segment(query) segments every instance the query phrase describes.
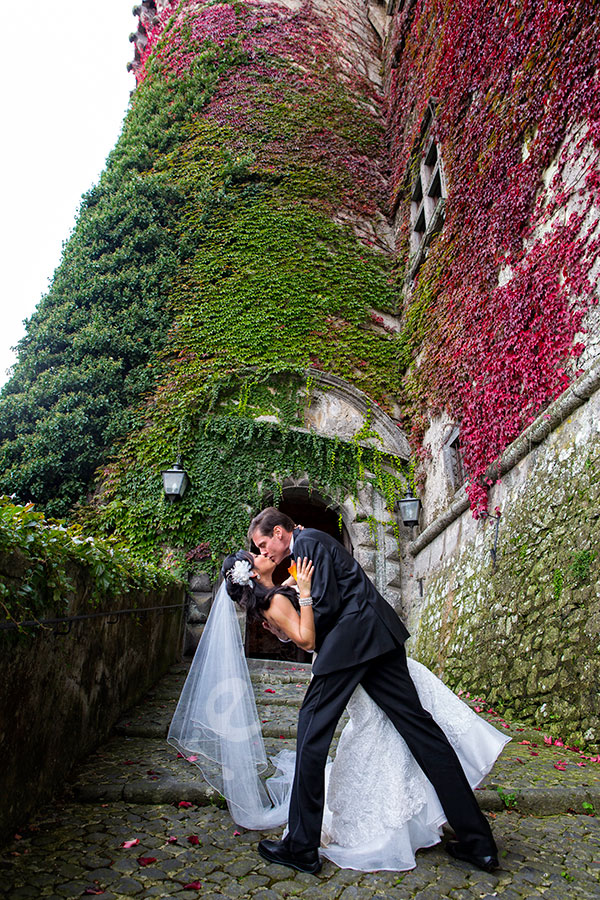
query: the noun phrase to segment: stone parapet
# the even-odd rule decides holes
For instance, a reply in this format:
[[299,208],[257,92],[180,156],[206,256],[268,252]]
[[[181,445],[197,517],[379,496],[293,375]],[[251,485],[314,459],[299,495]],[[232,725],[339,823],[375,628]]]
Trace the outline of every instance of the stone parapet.
[[[0,814],[0,841],[25,821],[36,808],[62,786],[73,765],[105,739],[115,723],[171,665],[180,653],[183,587],[175,585],[158,593],[132,592],[106,600],[101,607],[91,608],[85,599],[91,591],[90,578],[83,572],[77,572],[77,595],[72,598],[63,621],[54,626],[38,627],[33,635],[21,635],[8,631],[0,632],[0,683],[4,686],[0,698],[0,794],[3,798]],[[18,573],[20,560],[16,558],[12,571]],[[47,618],[51,618],[54,611],[48,609]],[[123,615],[124,609],[134,612]]]

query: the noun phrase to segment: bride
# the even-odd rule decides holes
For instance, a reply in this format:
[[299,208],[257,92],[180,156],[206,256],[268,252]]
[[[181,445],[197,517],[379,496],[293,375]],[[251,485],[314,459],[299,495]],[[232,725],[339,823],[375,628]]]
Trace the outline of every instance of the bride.
[[[277,587],[271,578],[276,564],[267,557],[240,550],[226,559],[221,570],[225,578],[218,592],[179,701],[167,740],[200,767],[206,780],[226,798],[233,819],[245,828],[269,831],[286,823],[296,753],[284,750],[271,760],[278,772],[264,783],[259,776],[268,766],[255,701],[232,598],[244,609],[249,620],[257,619],[282,640],[291,640],[307,651],[315,648],[315,631],[312,605],[301,602],[311,594],[312,562],[299,559],[293,579]],[[413,869],[416,851],[440,842],[445,816],[434,789],[390,720],[359,684],[346,707],[350,718],[340,737],[335,759],[326,772],[327,784],[320,853],[339,866],[365,871]],[[509,738],[479,717],[423,665],[409,659],[409,670],[422,704],[441,727],[458,756],[471,787],[475,788],[489,771]]]

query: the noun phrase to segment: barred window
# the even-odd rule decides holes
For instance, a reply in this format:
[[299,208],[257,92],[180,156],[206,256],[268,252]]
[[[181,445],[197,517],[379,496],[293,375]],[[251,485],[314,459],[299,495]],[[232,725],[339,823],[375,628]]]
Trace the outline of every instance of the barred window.
[[420,267],[425,260],[432,240],[442,229],[445,216],[445,203],[447,194],[443,168],[439,147],[434,134],[435,105],[431,102],[424,118],[419,145],[414,152],[419,162],[416,165],[416,176],[412,185],[410,215],[411,220],[410,251],[407,279],[410,284],[414,280]]
[[465,482],[466,478],[461,451],[459,427],[455,427],[447,439],[444,445],[444,454],[446,469],[453,488],[456,492]]

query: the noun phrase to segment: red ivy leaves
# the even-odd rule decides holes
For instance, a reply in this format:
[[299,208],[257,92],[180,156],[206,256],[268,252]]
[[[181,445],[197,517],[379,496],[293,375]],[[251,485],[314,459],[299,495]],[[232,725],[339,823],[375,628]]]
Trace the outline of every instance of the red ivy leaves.
[[396,67],[390,70],[390,139],[394,194],[402,214],[411,158],[429,99],[438,98],[435,132],[449,189],[445,228],[432,248],[407,305],[423,311],[419,366],[413,384],[413,443],[419,444],[428,411],[445,409],[461,427],[461,446],[470,480],[468,491],[475,515],[486,508],[487,470],[512,440],[567,386],[577,370],[574,362],[585,348],[576,337],[583,329],[585,312],[596,299],[590,277],[599,253],[595,214],[590,201],[600,186],[600,94],[597,75],[600,23],[585,0],[549,0],[543,4],[481,1],[426,0],[405,6],[395,18],[389,47]]

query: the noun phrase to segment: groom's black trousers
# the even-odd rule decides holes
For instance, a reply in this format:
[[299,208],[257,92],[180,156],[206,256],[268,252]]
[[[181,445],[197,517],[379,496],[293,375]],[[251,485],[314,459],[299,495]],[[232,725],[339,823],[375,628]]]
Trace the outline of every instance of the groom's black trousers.
[[496,847],[489,824],[481,812],[457,756],[440,727],[422,706],[408,670],[404,647],[399,647],[383,655],[353,667],[327,674],[313,676],[299,714],[296,767],[290,805],[287,842],[293,852],[319,847],[324,803],[324,771],[328,752],[336,725],[351,695],[359,683],[387,715],[406,742],[416,760],[435,789],[449,823],[459,839],[476,855],[496,854]]

